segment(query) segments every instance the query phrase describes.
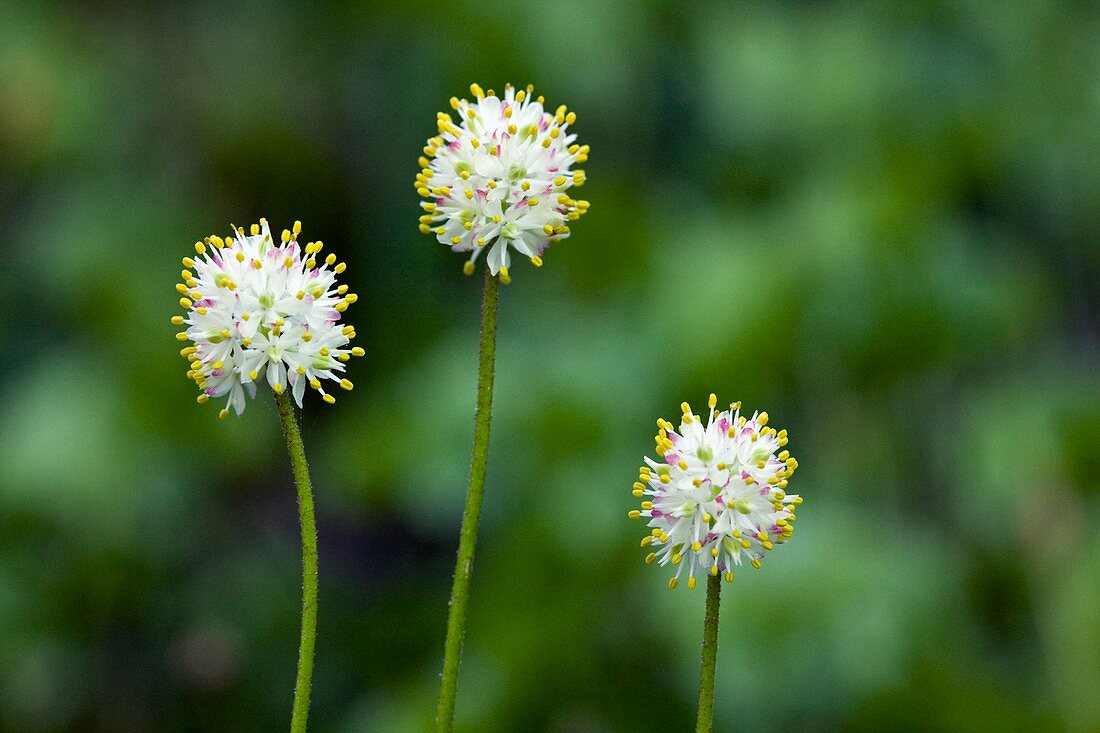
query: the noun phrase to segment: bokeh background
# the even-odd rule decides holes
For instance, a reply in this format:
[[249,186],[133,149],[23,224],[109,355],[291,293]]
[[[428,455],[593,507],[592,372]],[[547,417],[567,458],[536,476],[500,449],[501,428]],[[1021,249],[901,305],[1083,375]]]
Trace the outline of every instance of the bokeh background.
[[0,202],[6,255],[0,278],[0,731],[272,731],[287,727],[296,655],[300,578],[295,496],[272,403],[260,399],[238,420],[197,405],[173,336],[179,260],[199,237],[267,216],[278,229],[296,219],[351,263],[347,278],[362,298],[349,312],[369,356],[354,363],[356,390],[331,408],[311,398],[303,416],[320,512],[321,610],[312,729],[319,732],[422,731],[432,715],[471,438],[480,280],[460,276],[462,258],[417,232],[416,157],[451,94],[526,82],[579,114],[576,130],[593,147],[584,196],[593,208],[539,270],[519,262],[503,298],[490,471],[458,709],[460,731],[683,731],[693,722],[704,593],[666,590],[667,572],[643,565],[629,488],[658,416],[675,417],[681,400],[740,399],[790,429],[804,505],[796,537],[724,594],[716,731],[1100,731],[1100,328],[1100,5],[1051,2],[787,3],[455,0],[450,3],[56,3],[0,2]]

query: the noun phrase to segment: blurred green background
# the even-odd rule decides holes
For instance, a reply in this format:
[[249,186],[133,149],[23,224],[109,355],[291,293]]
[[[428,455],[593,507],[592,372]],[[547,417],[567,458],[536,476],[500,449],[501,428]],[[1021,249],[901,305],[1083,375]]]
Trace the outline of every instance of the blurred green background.
[[458,708],[460,731],[684,731],[693,721],[704,593],[666,590],[667,572],[644,566],[629,488],[659,416],[674,417],[681,400],[740,399],[789,429],[801,468],[792,485],[806,498],[795,539],[724,593],[716,731],[1100,731],[1100,327],[1100,5],[1050,2],[787,3],[454,0],[450,3],[5,3],[0,4],[0,204],[7,255],[0,277],[0,731],[274,731],[288,726],[296,654],[300,581],[294,491],[271,400],[257,400],[238,421],[197,405],[173,336],[179,262],[197,238],[266,216],[279,229],[296,219],[350,263],[347,279],[362,297],[348,314],[369,354],[349,374],[359,387],[330,408],[311,396],[303,418],[320,513],[321,604],[312,729],[319,732],[421,731],[432,715],[471,438],[480,280],[461,277],[462,258],[417,232],[416,157],[450,96],[515,81],[577,110],[593,208],[539,270],[518,262],[502,300],[497,392],[489,480]]

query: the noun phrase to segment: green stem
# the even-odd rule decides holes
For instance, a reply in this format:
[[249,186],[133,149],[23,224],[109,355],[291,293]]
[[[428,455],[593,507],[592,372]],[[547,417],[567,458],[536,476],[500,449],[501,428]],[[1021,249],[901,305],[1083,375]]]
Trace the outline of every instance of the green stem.
[[499,290],[499,280],[486,269],[482,311],[474,437],[468,490],[461,528],[459,545],[448,617],[443,666],[436,717],[436,732],[448,733],[452,730],[456,699],[459,668],[467,615],[468,599],[477,535],[477,529],[483,500],[489,441],[495,354],[496,330]]
[[712,729],[714,694],[716,667],[721,579],[719,575],[708,575],[701,668],[701,676],[696,733],[710,733]]
[[311,483],[301,435],[290,396],[286,392],[276,395],[276,402],[296,484],[302,543],[303,589],[301,632],[295,691],[291,725],[291,733],[306,733],[312,681],[316,635],[318,582],[318,562],[317,539]]

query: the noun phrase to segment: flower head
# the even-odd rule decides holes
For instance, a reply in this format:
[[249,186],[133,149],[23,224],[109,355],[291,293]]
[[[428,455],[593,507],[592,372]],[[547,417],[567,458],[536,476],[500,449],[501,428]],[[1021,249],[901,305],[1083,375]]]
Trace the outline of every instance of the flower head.
[[533,98],[533,87],[518,91],[507,84],[503,99],[473,83],[471,89],[476,101],[454,98],[449,101],[458,118],[457,124],[449,113],[438,114],[438,135],[428,140],[415,186],[423,198],[420,230],[456,251],[471,253],[463,272],[471,275],[481,250],[488,248],[487,263],[493,276],[499,272],[504,283],[509,282],[510,248],[542,265],[542,253],[551,243],[570,236],[570,223],[588,211],[588,201],[572,199],[565,191],[585,182],[584,170],[573,170],[571,166],[587,161],[589,146],[574,144],[576,135],[567,132],[577,116],[562,105],[553,114],[543,108],[544,97]]
[[676,573],[668,585],[675,589],[686,566],[689,588],[695,588],[695,575],[722,573],[727,581],[733,581],[733,565],[740,566],[745,558],[757,569],[764,554],[793,535],[796,507],[803,499],[785,491],[798,463],[785,449],[788,431],[768,427],[768,413],[755,413],[748,419],[740,413],[740,402],[731,404],[730,409],[715,413],[716,395],[709,398],[709,415],[705,422],[685,402],[679,430],[663,419],[659,419],[656,446],[660,462],[646,457],[633,491],[635,497],[644,498],[640,509],[629,512],[631,517],[647,517],[652,531],[640,544],[655,547],[645,561],[676,565]]
[[335,402],[334,396],[325,392],[322,382],[330,379],[349,391],[353,384],[341,376],[350,357],[364,355],[364,349],[348,346],[355,333],[353,326],[340,326],[341,315],[358,296],[347,292],[348,285],[336,285],[336,277],[347,267],[332,254],[321,260],[322,242],[298,243],[301,224],[295,221],[292,231],[283,230],[280,243],[273,242],[267,221],[262,219],[246,234],[242,227],[225,240],[215,234],[195,244],[196,257],[183,257],[182,283],[177,286],[187,316],[174,316],[173,323],[187,328],[177,334],[177,340],[194,342],[180,352],[191,364],[187,375],[201,387],[200,404],[212,398],[229,397],[219,416],[225,418],[231,406],[239,416],[245,408],[245,391],[254,398],[259,380],[265,380],[278,395],[289,387],[299,407],[307,385],[319,391],[327,403]]

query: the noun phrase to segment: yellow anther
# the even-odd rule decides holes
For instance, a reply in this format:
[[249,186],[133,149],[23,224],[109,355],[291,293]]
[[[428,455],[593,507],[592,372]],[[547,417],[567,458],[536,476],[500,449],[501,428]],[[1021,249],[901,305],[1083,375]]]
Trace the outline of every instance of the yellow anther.
[[640,511],[638,510],[632,510],[628,512],[628,517],[634,519],[632,518],[636,518],[640,517]]
[[200,404],[206,403],[209,399],[209,394],[204,393],[197,396],[196,401]]
[[696,579],[693,577],[689,577],[687,584],[689,590],[693,590],[696,586]]
[[543,261],[541,257],[536,256],[531,258],[531,262],[537,267],[541,267],[543,265]]
[[474,263],[471,261],[466,261],[463,266],[463,273],[468,276],[473,274],[475,267]]
[[710,408],[712,409],[716,406],[717,400],[717,394],[711,393],[709,397],[708,403]]
[[652,510],[653,506],[652,502],[646,501],[641,503],[641,509],[647,511]]
[[647,547],[653,543],[654,539],[651,535],[646,535],[648,536],[643,537],[640,544],[641,547]]
[[758,425],[762,427],[766,425],[768,421],[768,417],[769,417],[767,412],[761,412],[758,417],[757,420]]
[[480,100],[485,96],[484,92],[478,83],[474,83],[470,85],[470,90],[472,94]]
[[734,578],[734,575],[732,571],[727,571],[724,576],[725,581],[728,582],[732,582]]
[[352,390],[354,386],[352,382],[346,378],[340,380],[340,386],[344,389],[348,391]]
[[762,565],[760,560],[756,558],[751,559],[751,565],[756,569],[760,569]]
[[506,285],[511,283],[511,279],[507,267],[501,265],[500,270],[500,278],[502,283]]
[[179,301],[180,306],[184,308],[189,308],[193,305],[192,301],[187,298],[181,298]]
[[675,565],[681,564],[682,560],[682,555],[679,553],[674,553],[671,558],[671,562]]
[[206,250],[205,245],[201,242],[196,242],[194,246],[196,253],[200,255],[204,254]]
[[229,414],[229,410],[224,408],[220,410],[218,415],[219,419],[225,419]]
[[[334,267],[334,272],[338,274],[342,274],[346,270],[347,266],[345,262],[341,262]],[[354,302],[353,300],[348,302]]]
[[184,324],[184,317],[177,315],[171,318],[171,324],[179,326]]
[[674,590],[678,585],[679,581],[675,578],[671,578],[669,581],[668,585],[670,590]]
[[333,395],[325,393],[322,398],[326,403],[331,404],[335,403],[336,399]]
[[678,463],[678,467],[682,470],[686,470],[688,469],[688,465],[685,460],[681,459]]
[[700,542],[696,541],[691,546],[692,551],[697,552],[701,550],[702,546]]

